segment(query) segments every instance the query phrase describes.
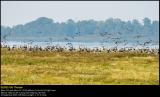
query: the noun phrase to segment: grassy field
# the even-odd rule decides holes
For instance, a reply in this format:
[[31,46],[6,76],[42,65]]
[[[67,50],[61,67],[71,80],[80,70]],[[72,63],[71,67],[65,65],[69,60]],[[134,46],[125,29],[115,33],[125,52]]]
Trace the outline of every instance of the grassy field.
[[118,84],[127,85],[159,85],[159,55],[136,54],[132,53],[91,53],[68,52],[37,52],[25,52],[20,50],[8,51],[5,49],[1,49],[1,84],[6,85],[11,84],[16,85],[20,84],[25,85],[37,84],[50,85],[61,85],[65,84],[74,85],[105,85],[103,84],[110,85],[120,85]]

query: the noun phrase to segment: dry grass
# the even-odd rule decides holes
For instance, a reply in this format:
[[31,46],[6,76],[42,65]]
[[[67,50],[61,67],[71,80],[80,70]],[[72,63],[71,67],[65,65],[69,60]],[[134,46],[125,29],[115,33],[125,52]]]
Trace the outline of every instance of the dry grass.
[[6,85],[10,84],[16,85],[20,84],[25,85],[35,84],[52,85],[58,84],[59,85],[66,84],[95,85],[104,85],[102,84],[111,85],[117,85],[121,84],[126,85],[145,85],[158,85],[159,83],[159,56],[157,55],[138,54],[130,53],[89,53],[67,52],[24,52],[19,50],[9,51],[5,50],[7,49],[1,49],[1,84]]

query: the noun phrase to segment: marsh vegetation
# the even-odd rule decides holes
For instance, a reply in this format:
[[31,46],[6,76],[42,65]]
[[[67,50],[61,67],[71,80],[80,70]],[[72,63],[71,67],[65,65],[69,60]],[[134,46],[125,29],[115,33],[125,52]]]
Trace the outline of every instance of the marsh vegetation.
[[127,84],[136,85],[159,85],[159,55],[143,53],[123,52],[113,52],[109,53],[105,52],[95,52],[97,53],[89,52],[66,52],[34,51],[36,52],[30,51],[24,51],[16,49],[9,51],[5,48],[1,48],[1,84],[4,85],[10,84],[16,85],[20,84],[25,85],[37,84],[50,85],[61,85],[66,84],[75,85],[93,85],[97,84],[102,85],[111,85],[109,84],[116,85],[122,84],[129,85]]

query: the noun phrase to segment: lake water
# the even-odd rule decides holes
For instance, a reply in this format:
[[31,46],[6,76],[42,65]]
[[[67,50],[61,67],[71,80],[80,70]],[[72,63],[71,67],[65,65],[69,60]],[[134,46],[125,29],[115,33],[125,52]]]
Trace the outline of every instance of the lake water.
[[[101,49],[101,48],[105,47],[103,48],[112,48],[116,46],[114,43],[108,43],[92,42],[53,42],[37,41],[33,42],[27,41],[28,42],[14,41],[1,41],[2,46],[3,45],[6,45],[12,47],[15,45],[18,47],[27,45],[28,46],[34,47],[35,46],[39,46],[43,48],[44,48],[48,46],[53,46],[53,45],[55,46],[64,47],[68,48],[72,46],[77,49],[77,48],[81,47],[82,48],[89,48],[94,49],[92,48],[97,48],[97,47]],[[143,48],[143,46],[138,45],[135,43],[129,43],[126,45],[123,44],[125,43],[121,43],[117,45],[117,47],[118,49],[126,47],[132,47],[136,49],[139,48]],[[148,44],[147,47],[150,48],[154,48],[159,49],[159,44]]]

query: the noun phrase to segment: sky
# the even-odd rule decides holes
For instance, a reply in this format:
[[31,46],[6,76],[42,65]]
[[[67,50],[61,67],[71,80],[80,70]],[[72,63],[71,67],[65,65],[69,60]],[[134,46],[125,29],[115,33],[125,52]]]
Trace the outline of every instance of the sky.
[[50,18],[54,20],[54,22],[64,22],[68,20],[69,19],[73,19],[74,21],[85,20],[93,19],[98,21],[103,20],[105,20],[109,18],[117,18],[121,19],[125,21],[136,19],[140,21],[142,23],[143,18],[147,17],[151,19],[152,20],[158,20],[159,22],[159,1],[1,1],[1,25],[8,26],[12,27],[13,26],[20,24],[24,24],[34,20],[40,17],[45,17]]

